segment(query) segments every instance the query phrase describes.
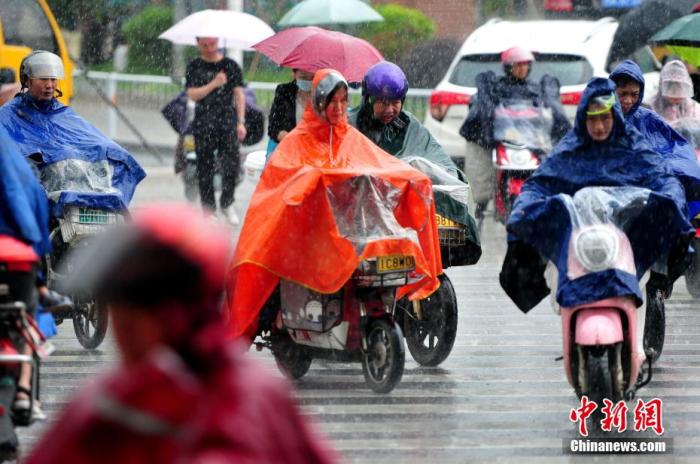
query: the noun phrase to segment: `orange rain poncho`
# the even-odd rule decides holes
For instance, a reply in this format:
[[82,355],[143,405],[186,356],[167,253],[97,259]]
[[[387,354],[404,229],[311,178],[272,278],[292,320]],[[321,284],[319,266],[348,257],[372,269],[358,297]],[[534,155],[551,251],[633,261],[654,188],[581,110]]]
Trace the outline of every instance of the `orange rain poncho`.
[[[400,290],[400,295],[408,294],[411,299],[424,298],[437,289],[442,268],[431,183],[427,176],[380,149],[357,130],[347,124],[347,118],[331,126],[315,112],[310,102],[298,126],[279,144],[264,171],[251,200],[230,270],[228,288],[229,326],[234,337],[246,336],[252,340],[256,333],[258,313],[282,278],[321,293],[335,293],[343,287],[363,259],[398,254],[415,256],[416,271],[425,277]],[[316,73],[312,88],[312,96],[324,77],[335,71],[323,70]]]

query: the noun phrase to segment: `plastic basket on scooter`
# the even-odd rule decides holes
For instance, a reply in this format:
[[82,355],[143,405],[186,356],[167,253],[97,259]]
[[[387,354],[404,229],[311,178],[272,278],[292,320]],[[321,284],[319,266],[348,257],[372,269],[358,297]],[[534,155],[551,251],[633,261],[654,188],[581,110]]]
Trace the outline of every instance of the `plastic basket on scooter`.
[[306,330],[316,332],[326,332],[342,320],[343,300],[343,290],[330,294],[322,294],[292,282],[281,280],[280,285],[281,314],[285,327],[292,329]]

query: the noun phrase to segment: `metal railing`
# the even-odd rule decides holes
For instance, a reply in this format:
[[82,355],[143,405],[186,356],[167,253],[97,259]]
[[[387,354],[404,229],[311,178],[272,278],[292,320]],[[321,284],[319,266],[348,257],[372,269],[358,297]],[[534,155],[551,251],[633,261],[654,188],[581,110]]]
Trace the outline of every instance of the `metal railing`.
[[[159,110],[176,96],[183,89],[183,84],[168,76],[139,75],[107,72],[89,71],[87,77],[100,84],[105,94],[121,107]],[[431,90],[427,89],[410,89],[404,104],[404,108],[414,114],[419,120],[423,120],[428,107],[428,103]],[[267,114],[271,106],[277,83],[257,82],[250,82],[248,86],[255,90],[258,106]],[[74,77],[74,99],[95,99],[97,95],[95,90],[90,86],[82,73],[78,71]],[[360,103],[360,92],[354,89],[351,93],[351,107]]]

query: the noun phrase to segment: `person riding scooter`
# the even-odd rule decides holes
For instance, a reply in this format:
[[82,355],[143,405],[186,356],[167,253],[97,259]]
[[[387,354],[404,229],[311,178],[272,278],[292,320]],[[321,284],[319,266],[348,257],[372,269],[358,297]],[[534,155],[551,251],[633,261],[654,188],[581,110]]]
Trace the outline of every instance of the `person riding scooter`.
[[[700,165],[697,161],[694,147],[678,132],[655,112],[640,105],[644,97],[645,80],[642,71],[636,63],[630,60],[626,60],[617,66],[610,75],[610,79],[616,83],[616,93],[627,123],[630,124],[642,134],[653,150],[660,154],[673,173],[683,185],[688,202],[692,205],[700,199]],[[648,286],[649,296],[654,296],[657,290],[661,291],[666,298],[671,294],[672,283],[667,280],[664,271],[665,265],[661,264],[658,269],[652,269]]]
[[[385,151],[417,167],[414,159],[419,158],[425,159],[453,177],[455,181],[468,185],[465,175],[457,167],[438,142],[414,115],[404,109],[404,103],[409,87],[408,80],[400,67],[393,63],[386,61],[375,64],[369,69],[362,82],[362,102],[360,106],[349,111],[348,122]],[[463,207],[455,206],[453,201],[436,192],[436,208],[439,214],[467,227],[467,245],[472,263],[476,262],[481,254],[479,232],[473,217],[474,211]],[[465,202],[469,208],[473,208],[470,188],[469,197]],[[434,185],[441,183],[437,179],[433,179]]]
[[[393,250],[392,254],[416,254],[416,272],[424,276],[404,291],[414,298],[428,296],[439,286],[438,275],[442,268],[435,224],[427,221],[427,214],[434,210],[430,180],[421,173],[386,153],[347,123],[348,84],[339,72],[326,69],[316,72],[309,101],[302,120],[279,144],[262,174],[246,217],[231,266],[228,303],[230,325],[233,336],[252,340],[258,328],[259,313],[281,279],[291,280],[321,293],[336,293],[350,278],[367,254]],[[395,214],[414,208],[402,221],[401,230],[415,230],[415,239],[392,239],[391,244],[381,238],[389,232],[395,233],[397,228],[393,218],[386,218],[379,224],[370,224],[363,220],[342,217],[343,205],[352,206],[352,196],[347,197],[332,187],[337,184],[343,188],[354,177],[381,183],[390,191],[398,185],[405,194],[391,195],[392,201],[400,202],[394,206]],[[379,202],[386,193],[377,191],[374,200]]]
[[[685,194],[679,181],[666,166],[662,157],[653,151],[642,135],[631,125],[625,123],[621,108],[615,94],[615,85],[610,79],[594,78],[588,84],[578,108],[574,127],[554,149],[550,156],[525,184],[508,223],[508,249],[500,276],[501,286],[523,312],[527,312],[551,291],[544,277],[546,261],[542,257],[552,260],[560,269],[558,288],[556,295],[557,301],[564,306],[572,306],[613,296],[632,296],[640,305],[643,300],[638,281],[653,263],[663,258],[667,264],[668,278],[672,281],[682,274],[690,237],[694,232],[687,219]],[[651,233],[642,225],[632,232],[644,238],[645,248],[634,252],[637,268],[637,279],[615,276],[597,282],[592,277],[582,290],[560,270],[565,263],[558,262],[560,243],[554,238],[565,233],[568,226],[544,207],[550,199],[560,194],[572,195],[587,187],[637,187],[646,189],[667,199],[672,207],[666,206],[664,211],[658,210],[655,220],[656,233]]]
[[472,98],[469,113],[460,130],[460,134],[467,140],[468,144],[465,161],[465,170],[472,186],[477,204],[476,218],[481,220],[484,211],[494,192],[495,172],[490,151],[495,148],[498,141],[494,139],[494,112],[498,105],[507,104],[509,100],[527,101],[539,107],[551,108],[553,120],[551,131],[551,139],[555,144],[571,126],[559,101],[559,83],[557,79],[547,75],[543,76],[539,85],[528,79],[535,57],[531,52],[521,47],[512,47],[500,54],[505,75],[498,77],[491,71],[481,73],[476,77],[477,93]]

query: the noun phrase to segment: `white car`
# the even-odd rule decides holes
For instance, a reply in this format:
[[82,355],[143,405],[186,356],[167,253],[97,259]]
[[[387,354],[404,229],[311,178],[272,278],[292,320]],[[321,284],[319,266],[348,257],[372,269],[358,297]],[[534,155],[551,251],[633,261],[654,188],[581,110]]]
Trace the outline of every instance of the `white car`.
[[[473,32],[464,42],[443,79],[437,86],[430,99],[430,109],[425,118],[425,125],[432,134],[450,155],[458,161],[464,158],[466,143],[458,132],[466,117],[471,96],[476,93],[475,78],[481,72],[492,70],[498,75],[504,74],[500,60],[501,52],[513,46],[520,46],[533,51],[536,59],[529,78],[538,83],[543,74],[549,74],[558,78],[561,84],[561,100],[567,113],[572,120],[583,90],[588,80],[593,77],[606,77],[617,63],[608,63],[608,57],[618,22],[613,18],[603,18],[597,21],[571,20],[548,20],[515,22],[492,19]],[[658,87],[658,70],[660,66],[649,47],[642,47],[630,57],[639,64],[645,74],[646,84],[645,95],[650,96],[655,94]]]

